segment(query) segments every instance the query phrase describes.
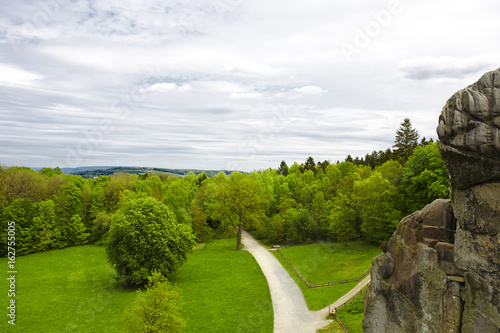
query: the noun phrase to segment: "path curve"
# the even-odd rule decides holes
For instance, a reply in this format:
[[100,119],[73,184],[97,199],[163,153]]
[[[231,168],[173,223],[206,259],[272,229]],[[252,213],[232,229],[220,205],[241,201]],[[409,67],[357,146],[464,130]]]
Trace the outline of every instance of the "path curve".
[[[369,284],[371,283],[371,277],[369,273],[367,276],[348,292],[341,297],[332,304],[330,305],[337,308],[338,309],[339,308],[352,299],[364,288]],[[330,308],[329,307],[325,307],[325,308],[318,311],[317,312],[324,316],[328,315],[329,313]]]
[[244,250],[248,251],[253,255],[260,267],[268,282],[274,311],[274,333],[314,333],[319,329],[327,325],[330,321],[323,318],[327,315],[322,315],[322,311],[309,311],[303,295],[300,289],[279,261],[266,249],[261,245],[247,232],[243,231],[243,238]]

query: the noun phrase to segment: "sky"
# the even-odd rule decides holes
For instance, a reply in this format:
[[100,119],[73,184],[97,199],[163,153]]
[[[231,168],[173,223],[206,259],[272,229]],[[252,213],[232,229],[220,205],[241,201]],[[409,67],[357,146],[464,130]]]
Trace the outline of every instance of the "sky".
[[397,129],[405,117],[409,118],[422,137],[437,139],[435,130],[442,107],[455,92],[478,80],[482,74],[500,67],[499,18],[500,2],[493,0],[309,0],[183,0],[78,0],[14,1],[0,0],[0,165],[8,166],[50,167],[125,166],[250,171],[278,167],[283,159],[287,164],[302,163],[311,155],[315,161],[343,161],[347,155],[358,156],[392,147]]

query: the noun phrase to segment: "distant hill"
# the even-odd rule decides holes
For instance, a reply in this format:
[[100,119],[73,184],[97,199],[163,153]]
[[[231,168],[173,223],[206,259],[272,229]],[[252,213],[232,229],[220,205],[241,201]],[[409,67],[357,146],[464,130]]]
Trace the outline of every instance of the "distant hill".
[[173,169],[161,168],[139,167],[80,167],[82,168],[68,169],[66,168],[61,170],[66,174],[79,175],[85,178],[92,178],[100,176],[111,176],[116,173],[143,174],[147,172],[150,173],[163,173],[175,176],[182,177],[187,175],[191,172],[196,175],[200,174],[204,172],[210,177],[214,176],[221,172],[228,174],[229,175],[234,171],[220,170],[211,170],[189,169]]
[[[102,169],[100,170],[104,170],[115,167],[113,166],[86,166],[86,167],[66,168],[60,168],[63,173],[66,174],[71,174],[77,172],[93,170]],[[32,167],[31,169],[36,170],[34,171],[39,171],[44,168],[42,167]]]

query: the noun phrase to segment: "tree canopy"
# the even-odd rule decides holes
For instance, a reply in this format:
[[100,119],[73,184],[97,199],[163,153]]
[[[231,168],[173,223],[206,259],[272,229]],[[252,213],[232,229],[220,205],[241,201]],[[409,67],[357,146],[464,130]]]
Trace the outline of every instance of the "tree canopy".
[[143,285],[155,270],[165,276],[173,272],[187,260],[187,254],[192,251],[194,244],[194,237],[189,226],[177,223],[174,213],[168,207],[151,197],[130,200],[113,216],[106,251],[110,263],[115,268],[120,279],[126,282]]
[[243,227],[255,227],[259,225],[265,217],[265,201],[260,186],[254,179],[243,173],[235,172],[228,177],[224,173],[220,173],[208,186],[209,214],[213,219],[219,220],[226,225],[231,227],[237,235],[237,250],[241,249],[241,235]]
[[[315,162],[311,155],[302,163],[295,162],[289,165],[283,160],[275,169],[260,170],[249,173],[235,172],[230,175],[188,174],[182,177],[147,172],[139,175],[121,173],[93,178],[62,174],[60,169],[44,168],[38,172],[25,167],[0,167],[0,225],[4,237],[0,237],[0,247],[7,253],[6,227],[10,221],[16,221],[16,254],[23,255],[41,251],[89,243],[106,244],[119,238],[116,234],[119,228],[130,227],[134,220],[145,222],[130,231],[156,239],[153,245],[168,248],[179,243],[183,253],[194,237],[198,242],[237,236],[237,248],[241,248],[241,230],[245,228],[254,232],[255,236],[269,243],[306,243],[321,240],[345,241],[362,238],[378,243],[390,237],[400,219],[438,198],[448,198],[450,182],[436,143],[425,138],[417,145],[418,132],[412,128],[410,120],[405,118],[396,134],[395,142],[402,143],[394,151],[390,149],[374,151],[362,157],[348,155],[344,162]],[[136,267],[126,267],[124,263],[117,264],[126,276],[141,265],[147,272],[151,270],[143,254],[139,253],[128,262],[136,262]],[[163,273],[171,271],[186,259],[175,249],[169,253],[173,263],[163,268]],[[119,257],[124,258],[134,251],[121,244],[116,251],[123,251]],[[158,232],[154,234],[152,225],[158,226]],[[166,222],[169,232],[162,229]],[[143,199],[144,207],[136,203]],[[148,274],[136,273],[143,278]],[[150,215],[148,210],[159,213]]]

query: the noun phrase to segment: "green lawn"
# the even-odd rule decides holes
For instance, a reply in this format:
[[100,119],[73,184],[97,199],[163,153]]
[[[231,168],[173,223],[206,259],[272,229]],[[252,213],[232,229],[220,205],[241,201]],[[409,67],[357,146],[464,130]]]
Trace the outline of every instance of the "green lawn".
[[[354,278],[358,276],[370,267],[373,258],[381,253],[380,247],[364,242],[350,242],[347,247],[339,243],[329,243],[302,245],[288,247],[281,250],[289,260],[306,279],[309,283],[317,283]],[[308,288],[283,259],[279,253],[273,252],[278,259],[294,279],[301,289],[303,293],[310,310],[319,310],[327,306],[352,289],[358,282],[325,287],[313,288]]]
[[364,292],[358,296],[350,303],[343,307],[338,310],[338,313],[348,328],[350,333],[363,333],[362,322],[364,315],[364,307],[363,300],[365,293]]
[[[125,332],[124,317],[125,308],[132,306],[136,297],[136,291],[132,289],[125,289],[113,281],[114,270],[107,264],[104,248],[92,245],[87,245],[34,254],[16,259],[16,329],[7,323],[8,287],[6,278],[1,279],[0,288],[4,291],[3,302],[5,311],[4,318],[0,324],[0,332],[16,331],[21,332]],[[271,300],[266,280],[252,256],[247,251],[235,251],[235,239],[210,242],[206,247],[191,254],[188,260],[171,279],[181,290],[184,302],[182,314],[187,323],[187,332],[238,332],[273,332],[273,316]],[[0,267],[4,267],[4,274],[7,275],[7,258],[0,258]]]
[[[363,298],[365,293],[363,293],[355,298],[352,302],[341,308],[338,312],[338,314],[342,320],[346,325],[351,333],[363,333],[362,323],[363,315]],[[344,329],[336,319],[331,324],[324,328],[317,331],[317,333],[344,333]]]
[[268,284],[259,266],[251,254],[246,251],[236,251],[236,239],[209,242],[207,247],[190,255],[188,261],[171,279],[181,290],[184,300],[183,316],[187,322],[187,332],[273,332],[273,309]]

